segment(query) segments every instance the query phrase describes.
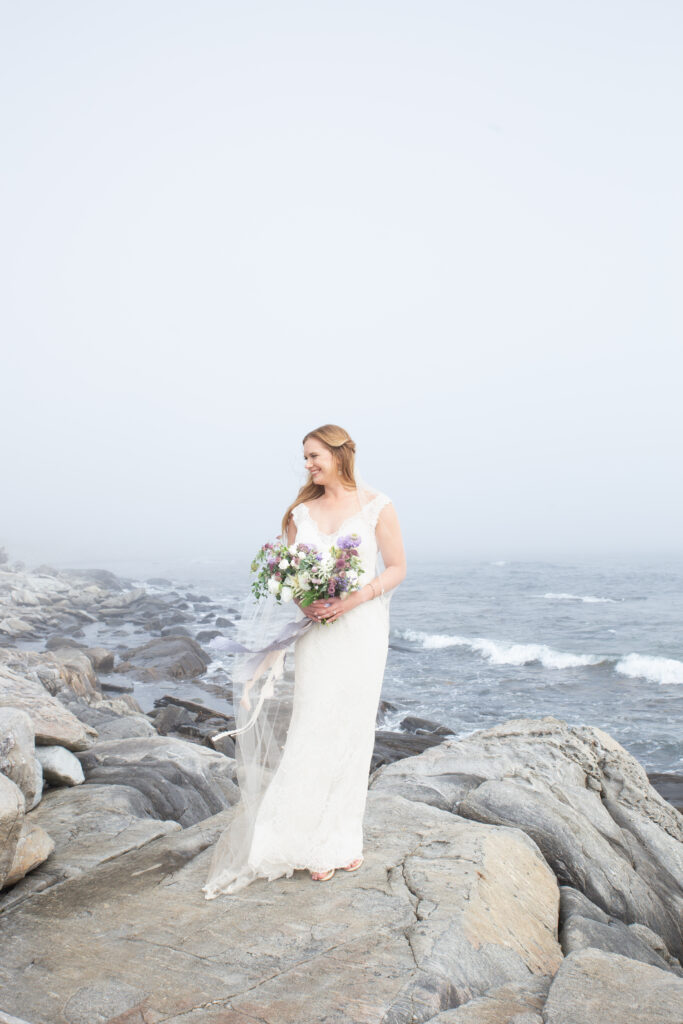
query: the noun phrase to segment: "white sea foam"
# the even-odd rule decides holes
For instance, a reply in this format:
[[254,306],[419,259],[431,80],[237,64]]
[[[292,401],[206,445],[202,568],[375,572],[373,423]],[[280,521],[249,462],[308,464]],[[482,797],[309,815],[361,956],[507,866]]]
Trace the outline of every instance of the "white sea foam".
[[642,655],[634,652],[620,659],[615,666],[617,673],[633,678],[642,678],[661,684],[683,684],[683,661],[657,656]]
[[603,597],[575,595],[570,593],[557,593],[549,592],[543,595],[545,599],[554,600],[569,600],[578,601],[586,603],[616,603],[615,599]]
[[518,666],[538,662],[547,668],[560,669],[600,664],[607,659],[597,655],[582,655],[554,650],[546,645],[529,643],[528,644],[508,643],[481,638],[471,638],[455,635],[429,634],[411,629],[402,631],[399,635],[405,639],[420,643],[424,649],[439,649],[457,646],[462,646],[480,654],[492,664]]

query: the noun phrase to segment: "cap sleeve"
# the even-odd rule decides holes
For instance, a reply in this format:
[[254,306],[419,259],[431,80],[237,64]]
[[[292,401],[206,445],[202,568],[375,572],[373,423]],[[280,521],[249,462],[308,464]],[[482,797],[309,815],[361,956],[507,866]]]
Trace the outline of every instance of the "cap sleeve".
[[387,505],[391,503],[391,499],[387,494],[379,493],[372,501],[368,503],[365,514],[368,522],[372,525],[373,529],[376,527],[379,516],[383,508]]

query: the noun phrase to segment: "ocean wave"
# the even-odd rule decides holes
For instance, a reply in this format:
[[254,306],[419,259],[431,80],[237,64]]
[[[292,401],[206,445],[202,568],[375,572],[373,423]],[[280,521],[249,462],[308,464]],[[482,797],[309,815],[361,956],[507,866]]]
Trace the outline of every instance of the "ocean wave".
[[575,595],[570,593],[558,593],[548,592],[543,595],[545,599],[554,600],[572,600],[587,603],[616,603],[615,599],[603,597]]
[[618,673],[633,678],[642,678],[661,684],[683,684],[683,662],[678,660],[659,656],[642,655],[634,652],[627,655],[618,661],[615,668]]
[[429,634],[420,631],[407,629],[397,633],[401,638],[421,644],[424,649],[440,649],[457,646],[461,646],[480,654],[492,664],[519,666],[538,662],[546,668],[559,669],[596,665],[610,659],[596,655],[582,655],[554,650],[546,645],[530,643],[508,643],[481,638],[471,638],[455,635]]

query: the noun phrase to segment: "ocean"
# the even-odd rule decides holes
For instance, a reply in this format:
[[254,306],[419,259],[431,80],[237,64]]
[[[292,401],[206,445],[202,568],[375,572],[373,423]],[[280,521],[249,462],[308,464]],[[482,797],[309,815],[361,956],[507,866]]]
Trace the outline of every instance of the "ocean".
[[[524,561],[410,562],[407,577],[392,595],[390,646],[382,693],[383,699],[396,705],[383,727],[395,728],[406,715],[416,715],[449,726],[459,738],[511,718],[553,715],[570,723],[598,726],[619,741],[650,772],[682,772],[683,764],[683,562],[616,560],[576,562]],[[114,571],[143,583],[146,576],[166,576],[211,597],[227,610],[248,592],[248,565],[202,560],[172,567],[158,563],[141,574],[140,567],[107,565]],[[221,677],[230,657],[215,654],[209,672]],[[136,687],[136,697],[148,711],[143,689]]]

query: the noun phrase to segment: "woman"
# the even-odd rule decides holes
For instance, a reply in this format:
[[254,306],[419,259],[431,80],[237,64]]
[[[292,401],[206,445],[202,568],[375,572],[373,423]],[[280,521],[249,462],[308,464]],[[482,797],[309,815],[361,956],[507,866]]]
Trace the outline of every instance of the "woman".
[[[295,869],[308,869],[314,881],[330,880],[337,867],[351,872],[362,866],[362,825],[373,746],[376,716],[388,648],[390,593],[406,576],[406,564],[398,517],[388,496],[359,485],[354,470],[355,444],[343,427],[327,424],[305,435],[302,452],[309,478],[283,516],[282,531],[289,545],[305,542],[323,550],[341,535],[358,534],[357,550],[363,566],[360,589],[341,597],[318,600],[296,612],[296,620],[256,654],[236,665],[233,678],[244,683],[236,717],[238,722],[236,756],[241,801],[234,818],[214,849],[205,891],[208,900],[222,893],[233,893],[257,877],[291,876]],[[289,702],[283,648],[294,653],[294,689]],[[385,569],[377,575],[377,560],[380,552]],[[259,693],[257,679],[266,676]]]

